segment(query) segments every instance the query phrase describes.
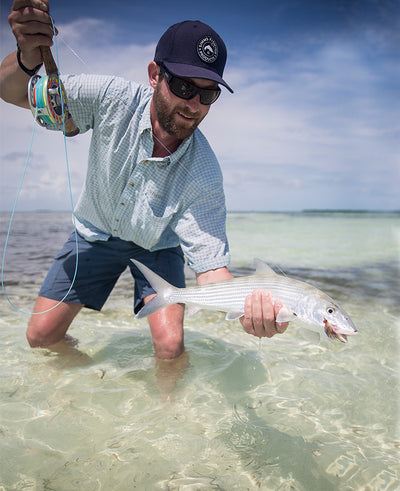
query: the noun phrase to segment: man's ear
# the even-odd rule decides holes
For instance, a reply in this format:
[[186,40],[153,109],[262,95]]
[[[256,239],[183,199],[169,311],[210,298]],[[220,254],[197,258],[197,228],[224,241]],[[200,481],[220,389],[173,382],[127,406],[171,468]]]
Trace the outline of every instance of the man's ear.
[[155,89],[157,85],[159,80],[159,76],[160,68],[153,60],[148,66],[148,73],[150,85]]

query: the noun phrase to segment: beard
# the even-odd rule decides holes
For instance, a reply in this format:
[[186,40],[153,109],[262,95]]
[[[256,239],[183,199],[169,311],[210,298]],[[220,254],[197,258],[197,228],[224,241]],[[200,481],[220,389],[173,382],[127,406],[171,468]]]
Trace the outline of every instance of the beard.
[[[158,85],[154,92],[154,100],[156,113],[160,127],[170,135],[180,140],[183,140],[191,136],[204,117],[201,117],[200,112],[191,113],[189,109],[183,105],[182,107],[178,106],[172,106],[163,96]],[[187,122],[180,120],[179,113],[189,118],[193,118],[191,122]]]

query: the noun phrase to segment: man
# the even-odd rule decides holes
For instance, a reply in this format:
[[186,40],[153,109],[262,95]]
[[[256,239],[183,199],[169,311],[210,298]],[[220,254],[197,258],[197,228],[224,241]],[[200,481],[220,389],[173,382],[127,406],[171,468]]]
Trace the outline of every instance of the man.
[[[203,135],[197,128],[220,93],[219,83],[232,91],[222,77],[226,59],[226,48],[221,38],[208,26],[198,21],[185,21],[170,27],[161,38],[157,46],[154,60],[148,66],[150,88],[114,77],[84,75],[63,77],[70,113],[81,132],[93,130],[86,181],[75,211],[79,245],[79,265],[73,287],[67,296],[74,274],[76,251],[74,233],[57,255],[40,291],[34,310],[43,314],[31,316],[26,335],[31,346],[49,346],[63,340],[71,323],[83,305],[100,311],[123,269],[129,266],[135,279],[135,312],[156,294],[145,279],[129,260],[134,257],[179,288],[184,286],[184,257],[195,272],[198,285],[232,278],[228,270],[229,254],[225,230],[226,214],[221,172],[216,158]],[[52,46],[53,33],[47,0],[14,0],[9,22],[19,49],[5,58],[0,69],[0,95],[6,101],[28,109],[27,86],[30,77],[39,67],[43,60],[39,46]],[[184,352],[183,328],[184,306],[173,305],[148,316],[156,357],[167,360],[180,356]],[[240,321],[245,331],[259,337],[270,337],[286,329],[287,325],[274,322],[281,306],[278,301],[274,304],[268,292],[256,291],[246,299],[245,314]],[[61,304],[50,311],[61,300]]]

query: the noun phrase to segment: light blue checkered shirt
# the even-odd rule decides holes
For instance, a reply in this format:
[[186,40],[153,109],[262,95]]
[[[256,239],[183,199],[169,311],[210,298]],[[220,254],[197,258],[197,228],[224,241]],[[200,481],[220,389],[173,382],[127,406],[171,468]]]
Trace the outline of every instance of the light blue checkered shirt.
[[215,156],[203,134],[197,129],[192,136],[184,141],[175,153],[165,158],[152,158],[153,145],[150,116],[150,102],[153,89],[120,78],[92,75],[62,76],[67,94],[69,109],[81,133],[93,129],[89,154],[87,175],[81,195],[75,211],[78,231],[89,241],[106,240],[111,236],[131,241],[144,248],[152,251],[180,245],[191,268],[197,273],[229,265],[229,254],[225,228],[226,212],[221,170]]

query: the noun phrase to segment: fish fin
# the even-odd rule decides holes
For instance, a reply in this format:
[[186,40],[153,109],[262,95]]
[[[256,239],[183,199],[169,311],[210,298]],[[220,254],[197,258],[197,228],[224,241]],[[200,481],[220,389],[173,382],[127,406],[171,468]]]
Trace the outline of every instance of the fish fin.
[[234,312],[228,312],[226,315],[225,319],[228,320],[236,320],[243,316],[244,315],[244,311],[238,312],[232,311]]
[[191,316],[195,314],[199,311],[201,310],[201,308],[194,305],[189,305],[188,308],[188,316]]
[[306,328],[302,328],[301,331],[302,336],[305,340],[310,342],[314,344],[320,344],[320,342],[321,338],[319,333],[315,331]]
[[256,270],[256,274],[277,275],[277,274],[271,267],[261,260],[257,258],[256,257],[253,261],[254,266]]
[[280,323],[285,322],[290,322],[296,319],[297,319],[297,314],[291,311],[287,308],[286,307],[282,307],[279,311],[277,316],[276,318],[276,322]]
[[131,260],[149,282],[152,287],[158,294],[149,302],[136,314],[135,318],[140,318],[145,317],[169,305],[177,302],[170,300],[171,293],[177,289],[169,283],[140,262],[133,259]]
[[158,311],[171,304],[171,302],[166,301],[166,300],[162,295],[158,294],[157,295],[141,308],[139,312],[135,315],[135,319],[143,318],[148,316]]
[[133,259],[131,259],[135,266],[136,266],[149,282],[153,289],[157,292],[160,290],[168,288],[174,288],[174,287],[146,266],[138,261]]

